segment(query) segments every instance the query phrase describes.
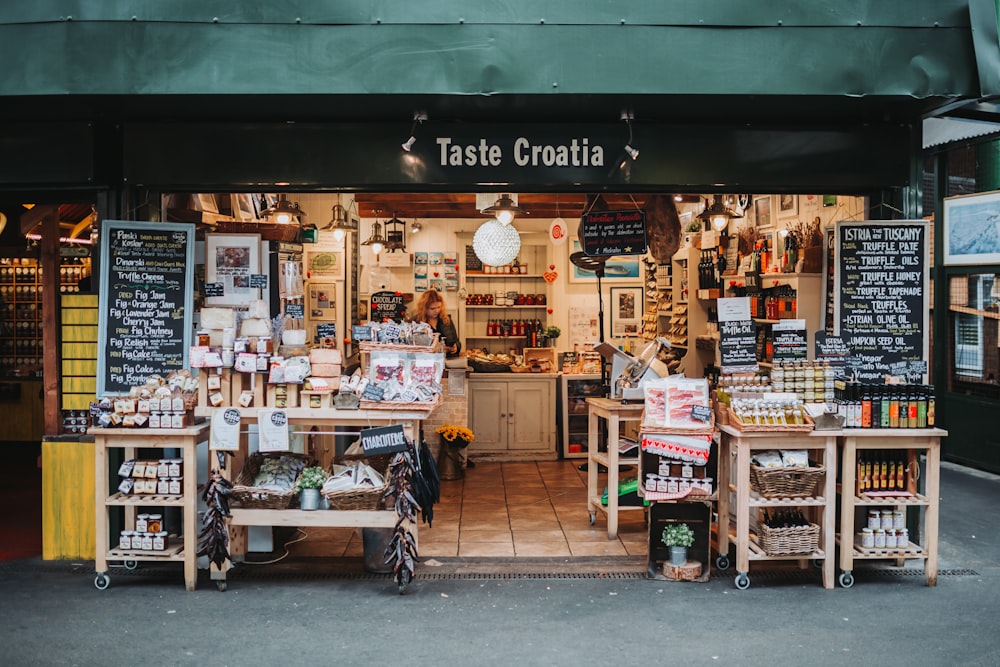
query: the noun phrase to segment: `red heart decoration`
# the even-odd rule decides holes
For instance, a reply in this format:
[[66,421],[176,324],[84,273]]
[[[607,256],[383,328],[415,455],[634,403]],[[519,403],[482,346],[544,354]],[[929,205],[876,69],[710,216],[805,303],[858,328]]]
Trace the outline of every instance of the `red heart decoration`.
[[543,277],[547,283],[551,284],[554,283],[558,276],[557,271],[551,270],[544,272]]
[[553,310],[552,308],[548,308],[547,311],[548,314],[553,314]]

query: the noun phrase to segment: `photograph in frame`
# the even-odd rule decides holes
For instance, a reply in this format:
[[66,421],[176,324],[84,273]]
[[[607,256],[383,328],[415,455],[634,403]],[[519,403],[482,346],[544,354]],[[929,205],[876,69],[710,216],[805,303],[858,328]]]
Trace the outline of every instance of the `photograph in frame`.
[[212,306],[236,306],[246,304],[252,299],[259,298],[260,289],[249,287],[250,276],[260,274],[260,263],[259,259],[261,234],[206,234],[206,284],[222,283],[223,296],[206,296],[206,304]]
[[992,264],[1000,263],[1000,191],[948,197],[944,199],[943,220],[945,242],[944,247],[944,264],[949,265]]

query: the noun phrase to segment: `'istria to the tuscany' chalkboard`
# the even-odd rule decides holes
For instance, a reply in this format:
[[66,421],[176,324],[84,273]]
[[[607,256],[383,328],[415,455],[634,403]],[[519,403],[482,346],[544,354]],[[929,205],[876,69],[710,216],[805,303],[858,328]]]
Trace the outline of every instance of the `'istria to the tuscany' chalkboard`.
[[153,373],[165,376],[172,371],[186,368],[190,341],[195,230],[193,225],[120,221],[104,221],[100,231],[102,260],[101,265],[98,370],[97,395],[126,392],[133,386],[142,384]]

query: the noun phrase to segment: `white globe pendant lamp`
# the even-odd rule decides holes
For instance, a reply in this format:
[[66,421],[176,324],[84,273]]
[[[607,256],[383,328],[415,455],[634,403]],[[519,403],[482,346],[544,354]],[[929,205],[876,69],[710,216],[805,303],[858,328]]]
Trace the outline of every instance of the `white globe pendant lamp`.
[[492,217],[483,223],[476,231],[473,238],[473,248],[476,256],[485,264],[493,266],[503,266],[512,262],[517,256],[520,250],[521,242],[519,234],[513,225],[504,224]]

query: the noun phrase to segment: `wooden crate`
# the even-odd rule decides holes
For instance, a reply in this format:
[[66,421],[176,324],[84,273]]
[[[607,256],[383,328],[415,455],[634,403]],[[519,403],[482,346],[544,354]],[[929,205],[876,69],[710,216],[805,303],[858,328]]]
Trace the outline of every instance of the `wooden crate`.
[[552,347],[536,348],[527,347],[523,349],[524,361],[524,365],[529,367],[538,362],[542,367],[542,372],[553,372],[557,369],[556,348]]
[[[708,582],[711,572],[711,543],[712,503],[708,501],[680,502],[653,502],[649,508],[649,540],[647,576],[653,579]],[[695,542],[688,550],[689,565],[668,570],[668,575],[664,573],[664,563],[669,561],[669,549],[662,544],[661,537],[664,527],[671,523],[687,523],[695,533]],[[693,563],[701,564],[700,572],[695,577]]]

